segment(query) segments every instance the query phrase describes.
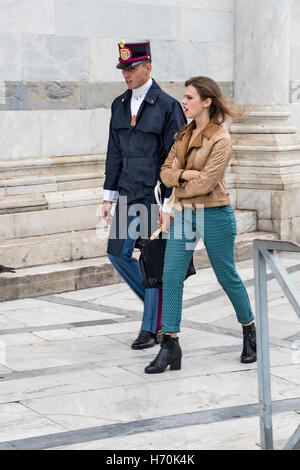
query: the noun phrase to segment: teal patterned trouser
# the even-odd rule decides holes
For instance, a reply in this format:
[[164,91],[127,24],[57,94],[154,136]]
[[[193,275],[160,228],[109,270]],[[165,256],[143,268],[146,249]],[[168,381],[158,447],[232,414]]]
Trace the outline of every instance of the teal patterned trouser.
[[[166,248],[164,265],[163,282],[162,328],[164,332],[179,332],[182,312],[183,284],[189,263],[193,254],[197,242],[202,238],[213,269],[218,281],[228,296],[235,310],[239,323],[246,324],[251,322],[254,318],[246,289],[236,270],[234,255],[234,241],[236,233],[236,223],[234,213],[231,206],[227,206],[199,209],[185,208],[182,212],[174,210],[175,216],[171,226]],[[202,313],[199,307],[199,315]]]

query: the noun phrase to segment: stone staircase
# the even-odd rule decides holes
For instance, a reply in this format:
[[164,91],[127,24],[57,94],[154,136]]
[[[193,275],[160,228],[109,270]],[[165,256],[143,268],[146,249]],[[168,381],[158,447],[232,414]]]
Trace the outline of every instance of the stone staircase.
[[[101,154],[92,156],[56,157],[41,161],[25,159],[21,161],[0,162],[0,264],[16,268],[16,273],[0,273],[0,301],[10,300],[64,292],[95,286],[119,282],[122,280],[106,258],[106,240],[97,236],[96,227],[99,220],[99,208],[102,201],[102,189],[105,157]],[[246,259],[252,256],[252,240],[259,237],[277,238],[274,234],[257,232],[257,216],[255,211],[235,211],[237,220],[238,234],[236,241],[236,260]],[[201,241],[193,258],[196,268],[209,266],[209,261]]]

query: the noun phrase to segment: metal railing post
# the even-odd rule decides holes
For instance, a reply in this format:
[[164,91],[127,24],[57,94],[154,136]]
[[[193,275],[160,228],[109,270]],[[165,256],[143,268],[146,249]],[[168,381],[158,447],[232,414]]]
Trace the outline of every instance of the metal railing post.
[[260,428],[261,442],[263,450],[273,450],[272,416],[272,401],[271,394],[270,371],[269,344],[268,308],[267,299],[267,285],[266,262],[259,249],[254,249],[254,256],[255,284],[255,300],[256,316],[257,338],[258,377],[260,413]]
[[[281,251],[300,252],[300,245],[292,242],[278,241],[271,241],[255,239],[253,245],[255,284],[255,300],[257,335],[258,382],[259,393],[261,446],[263,450],[273,450],[273,444],[271,383],[270,372],[269,337],[268,312],[267,287],[267,275],[266,268],[267,262],[270,267],[275,277],[293,308],[300,319],[300,296],[298,290],[292,281],[277,255],[274,251]],[[287,450],[296,449],[300,449],[300,425],[290,439],[285,448]]]

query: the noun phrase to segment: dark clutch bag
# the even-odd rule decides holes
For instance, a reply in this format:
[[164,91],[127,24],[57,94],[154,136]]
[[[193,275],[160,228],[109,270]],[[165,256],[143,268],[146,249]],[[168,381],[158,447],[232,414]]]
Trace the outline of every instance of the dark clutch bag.
[[[139,259],[139,263],[142,275],[142,284],[144,288],[162,288],[162,280],[164,263],[164,259],[167,240],[162,238],[162,232],[157,239],[151,240],[138,238],[134,247],[139,248],[141,253]],[[196,274],[192,258],[188,267],[185,279],[192,275]]]

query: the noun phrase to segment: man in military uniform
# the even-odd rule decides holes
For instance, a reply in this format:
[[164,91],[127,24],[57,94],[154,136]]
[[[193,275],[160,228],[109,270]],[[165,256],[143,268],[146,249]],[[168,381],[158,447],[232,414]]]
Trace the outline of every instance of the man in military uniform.
[[[151,232],[151,205],[155,204],[154,188],[160,179],[160,168],[166,158],[173,143],[174,135],[186,122],[180,103],[164,92],[150,76],[152,68],[150,42],[128,43],[121,41],[119,45],[119,62],[116,68],[121,69],[128,89],[125,93],[118,97],[113,102],[107,155],[104,188],[104,199],[102,209],[102,217],[109,222],[112,202],[117,202],[115,214],[110,233],[107,252],[110,261],[127,283],[144,302],[144,312],[141,330],[138,337],[132,345],[132,349],[141,349],[154,346],[156,342],[156,335],[159,289],[144,289],[138,261],[132,257],[136,237],[128,232],[131,222],[140,222],[141,238],[148,238]],[[147,215],[142,218],[142,213],[136,210],[137,204],[147,208]],[[166,198],[169,190],[163,187],[162,196]],[[156,221],[158,217],[154,214]]]

